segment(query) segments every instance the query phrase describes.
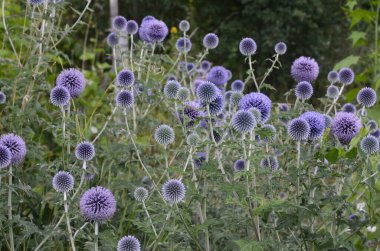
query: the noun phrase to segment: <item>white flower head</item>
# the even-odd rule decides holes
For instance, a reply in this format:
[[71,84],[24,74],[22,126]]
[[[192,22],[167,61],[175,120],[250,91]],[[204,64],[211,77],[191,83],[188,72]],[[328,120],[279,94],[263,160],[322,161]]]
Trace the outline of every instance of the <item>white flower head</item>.
[[375,226],[368,226],[367,229],[368,232],[374,233],[376,231],[377,227]]
[[362,203],[358,203],[356,206],[357,211],[360,212],[366,212],[364,209],[366,205],[365,202],[360,202]]

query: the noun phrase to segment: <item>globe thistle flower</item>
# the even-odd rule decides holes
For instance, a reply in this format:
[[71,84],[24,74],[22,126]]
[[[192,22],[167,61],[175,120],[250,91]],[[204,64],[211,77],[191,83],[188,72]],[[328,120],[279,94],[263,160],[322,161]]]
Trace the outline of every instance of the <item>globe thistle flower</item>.
[[50,93],[50,99],[51,103],[55,106],[63,107],[64,106],[69,105],[70,101],[71,98],[70,93],[66,87],[61,86],[57,86],[53,88]]
[[200,84],[196,90],[196,94],[198,99],[202,102],[207,103],[209,103],[216,99],[219,94],[219,92],[217,88],[213,83],[206,81]]
[[125,70],[120,71],[117,76],[117,84],[122,87],[128,87],[133,85],[135,81],[134,73],[131,71],[127,69],[123,69]]
[[218,86],[224,85],[228,80],[228,76],[227,71],[224,67],[220,66],[215,66],[211,68],[206,77],[206,80],[213,83]]
[[61,72],[58,76],[56,80],[56,85],[58,86],[67,88],[70,94],[73,98],[80,96],[80,95],[83,91],[86,85],[86,81],[84,76],[83,73],[76,69],[72,68],[68,69],[66,69],[62,71]]
[[243,97],[240,102],[239,105],[240,109],[243,110],[247,111],[251,108],[255,108],[259,110],[261,115],[260,120],[263,123],[267,122],[270,116],[270,112],[272,105],[272,103],[270,99],[265,95],[261,93],[253,92],[251,92]]
[[300,118],[297,118],[292,120],[288,123],[288,127],[287,129],[289,137],[293,140],[297,141],[306,140],[308,137],[310,133],[310,127],[308,122],[304,119]]
[[257,46],[255,41],[251,38],[244,38],[240,41],[239,46],[239,50],[241,54],[245,56],[249,56],[255,54],[256,50],[257,50]]
[[310,131],[308,136],[308,140],[316,140],[321,138],[324,132],[325,128],[325,117],[320,113],[312,111],[309,111],[304,113],[299,117],[302,119],[306,120],[308,123],[310,127]]
[[167,78],[167,81],[178,81],[176,76],[171,74],[171,76],[170,74]]
[[339,82],[345,85],[349,85],[353,83],[355,76],[355,75],[352,69],[348,68],[343,68],[339,70],[338,75]]
[[166,147],[168,145],[174,142],[175,136],[174,130],[169,126],[164,124],[163,124],[156,128],[156,129],[154,133],[154,137],[157,143]]
[[116,105],[119,107],[126,109],[132,107],[134,103],[134,96],[132,92],[130,91],[124,90],[122,90],[118,92],[115,98]]
[[203,60],[200,65],[200,68],[204,71],[206,72],[210,70],[211,66],[211,63],[209,61],[205,60]]
[[182,20],[179,24],[179,28],[182,32],[186,32],[189,31],[190,27],[190,23],[186,20]]
[[186,69],[188,73],[192,71],[195,67],[195,64],[190,62],[190,64],[189,62],[186,66]]
[[45,1],[43,0],[28,0],[29,4],[34,5],[39,5],[43,3]]
[[207,106],[211,115],[217,115],[221,113],[224,107],[224,100],[222,95],[218,94],[216,98],[212,101],[208,103],[209,102],[201,102],[202,107],[206,108],[205,109],[205,112],[207,112]]
[[369,87],[365,87],[361,89],[357,95],[357,99],[358,103],[368,108],[368,107],[372,107],[376,103],[377,97],[375,90]]
[[234,166],[233,167],[235,172],[244,171],[245,169],[245,160],[243,159],[238,159],[240,160],[236,160],[234,163]]
[[6,96],[1,90],[0,92],[0,104],[4,104],[6,101]]
[[379,139],[380,139],[380,129],[378,129],[373,132],[369,134],[371,135]]
[[147,21],[157,20],[156,19],[154,16],[148,15],[146,16],[142,19],[142,24]]
[[360,149],[366,154],[374,154],[378,152],[379,150],[379,140],[375,137],[371,135],[369,135],[365,137],[360,141]]
[[12,133],[7,134],[3,135],[0,138],[0,146],[4,146],[5,147],[10,151],[11,155],[11,165],[16,165],[21,163],[24,159],[26,155],[26,146],[24,140],[19,136]]
[[244,89],[245,85],[243,81],[239,80],[236,80],[232,82],[231,86],[231,90],[236,91],[240,91],[241,93]]
[[313,58],[301,56],[294,61],[291,67],[291,74],[293,78],[294,79],[298,82],[305,81],[309,82],[313,82],[318,76],[319,72],[319,68],[318,64]]
[[113,18],[112,25],[115,30],[120,31],[126,30],[127,25],[127,21],[125,17],[121,16],[117,16]]
[[302,81],[298,83],[295,89],[295,94],[297,98],[304,101],[305,100],[310,99],[313,93],[313,88],[311,84],[309,82],[305,81]]
[[327,78],[330,83],[333,84],[339,81],[339,76],[338,72],[334,71],[330,71],[328,74]]
[[162,194],[164,199],[170,204],[176,204],[184,200],[186,191],[185,187],[181,180],[173,179],[169,179],[171,180],[166,181],[162,188]]
[[336,137],[337,137],[341,144],[348,145],[353,138],[358,134],[362,126],[360,118],[356,117],[354,114],[346,112],[338,112],[335,116],[332,121],[331,128],[331,133]]
[[194,132],[194,133],[189,134],[187,137],[187,144],[192,147],[194,147],[198,145],[198,144],[201,140],[198,134]]
[[137,187],[134,191],[134,197],[137,201],[142,202],[144,202],[147,198],[149,193],[147,189],[143,187]]
[[6,146],[0,145],[0,169],[7,167],[11,164],[12,155],[10,151]]
[[187,38],[180,37],[176,42],[176,47],[177,51],[181,53],[185,53],[186,51],[186,53],[190,51],[192,46],[191,40]]
[[278,160],[276,156],[270,156],[268,157],[264,157],[266,158],[261,159],[260,163],[260,167],[265,169],[269,168],[273,171],[274,171],[278,170],[279,166],[279,164]]
[[287,45],[283,42],[278,42],[275,46],[275,50],[276,54],[282,55],[286,53],[287,49]]
[[353,113],[353,115],[356,111],[356,108],[353,104],[349,103],[347,103],[342,106],[342,111],[344,112]]
[[69,172],[63,171],[59,171],[53,178],[52,183],[53,187],[57,192],[64,193],[68,192],[72,190],[74,186],[74,178]]
[[190,95],[190,92],[188,88],[186,87],[180,87],[177,94],[177,99],[183,102],[189,99]]
[[325,122],[325,128],[330,128],[332,122],[332,118],[328,115],[325,114],[324,116]]
[[219,39],[217,35],[213,33],[209,33],[205,35],[203,39],[203,46],[207,49],[214,49],[218,46],[219,42]]
[[129,236],[125,236],[118,241],[117,250],[118,251],[139,251],[141,250],[141,246],[139,240],[135,237],[131,235],[127,235]]
[[370,129],[372,131],[377,130],[378,128],[378,123],[374,120],[369,120],[366,124]]
[[84,180],[88,182],[94,179],[96,175],[97,174],[93,173],[86,172],[84,175]]
[[185,115],[192,121],[193,121],[198,118],[203,116],[204,115],[201,111],[197,110],[200,108],[200,104],[196,102],[192,101],[187,101],[185,102],[184,103],[184,115]]
[[231,93],[230,98],[230,102],[231,106],[236,107],[238,106],[240,102],[243,97],[243,94],[239,91],[234,91],[232,92]]
[[134,20],[128,20],[126,26],[126,30],[127,34],[134,35],[138,32],[138,23]]
[[180,88],[181,88],[181,85],[176,81],[168,81],[164,87],[164,94],[167,98],[172,99],[176,99]]
[[76,158],[83,161],[89,161],[94,158],[95,154],[95,150],[94,146],[91,142],[85,141],[83,141],[76,146],[75,153]]
[[106,39],[107,43],[110,47],[116,47],[114,46],[118,45],[119,41],[119,38],[116,33],[112,32],[110,33],[109,33]]
[[98,187],[93,187],[88,190],[84,193],[80,199],[79,204],[80,211],[84,218],[88,221],[102,223],[110,219],[114,214],[116,210],[116,201],[114,196],[111,191],[101,186],[96,186]]
[[140,29],[141,30],[145,33],[147,40],[146,42],[152,42],[154,43],[161,42],[165,39],[168,34],[168,28],[164,22],[160,20],[150,20],[142,23],[142,25]]
[[327,91],[326,96],[332,99],[336,99],[339,95],[339,91],[338,87],[334,86],[335,85],[330,85],[327,89]]
[[209,138],[211,141],[214,137],[215,142],[218,143],[220,142],[222,138],[220,134],[215,130],[213,130],[213,132],[212,136],[210,132],[209,134]]
[[276,133],[277,131],[275,127],[271,124],[266,124],[261,127],[262,132],[265,134],[263,138],[263,141],[268,142],[272,142],[276,140]]
[[241,110],[234,114],[231,121],[232,127],[238,132],[244,134],[253,130],[253,128],[257,126],[257,123],[255,118],[251,112]]
[[280,103],[278,106],[280,112],[288,112],[290,109],[289,105],[285,103]]
[[206,153],[202,152],[198,152],[195,154],[196,156],[193,160],[193,161],[195,168],[200,168],[205,160],[206,160]]

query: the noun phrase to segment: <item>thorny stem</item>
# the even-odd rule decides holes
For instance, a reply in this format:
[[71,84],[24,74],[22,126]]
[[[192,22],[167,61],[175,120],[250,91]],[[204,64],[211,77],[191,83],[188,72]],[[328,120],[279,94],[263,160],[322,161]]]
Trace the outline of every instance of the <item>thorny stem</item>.
[[142,202],[143,207],[146,214],[148,218],[150,224],[153,230],[154,234],[156,238],[158,237],[155,227],[148,211],[146,207],[145,202]]
[[11,164],[9,167],[8,194],[8,211],[9,229],[9,233],[10,247],[11,251],[13,251],[15,250],[14,245],[13,226],[12,219],[13,221],[12,208],[12,192],[13,178],[12,169],[13,165]]
[[65,213],[64,215],[63,213],[61,217],[54,227],[52,231],[51,230],[47,236],[45,236],[45,237],[41,242],[36,248],[34,251],[38,251],[50,237],[51,237],[55,230],[57,230],[57,229],[65,217]]
[[93,140],[92,143],[93,145],[96,141],[101,135],[106,128],[108,124],[111,120],[117,109],[116,105],[115,107],[112,111],[111,115],[107,118],[107,120],[100,131]]
[[116,53],[116,46],[113,46],[112,49],[112,59],[114,71],[116,76],[118,75],[117,65],[117,61],[116,56],[117,58]]
[[77,229],[73,236],[74,240],[75,239],[77,235],[78,235],[80,231],[84,229],[89,223],[90,222],[86,222],[78,229]]
[[301,155],[300,144],[301,146],[300,141],[297,141],[297,196],[301,195],[300,194],[300,178],[299,176],[300,172],[299,168],[300,170],[300,159]]
[[151,55],[149,59],[149,62],[147,67],[147,71],[145,83],[147,84],[149,80],[150,75],[150,71],[153,55],[154,57],[155,45],[154,43],[153,45],[153,49],[152,47]]
[[140,56],[138,68],[138,79],[140,82],[141,78],[142,68],[142,63],[144,56],[144,48],[141,48],[140,52]]
[[83,169],[81,177],[80,183],[76,191],[72,197],[71,198],[72,202],[74,199],[81,189],[82,185],[83,187],[84,180],[86,169],[86,161],[83,161],[83,164],[82,169]]
[[98,235],[99,229],[98,222],[95,222],[94,226],[95,232],[95,240],[94,247],[94,251],[98,251]]
[[72,249],[74,251],[76,250],[75,245],[74,238],[73,240],[72,232],[70,224],[70,220],[68,212],[67,196],[66,192],[63,193],[64,199],[64,209],[66,220],[67,228],[70,241]]
[[133,47],[134,43],[133,38],[133,34],[131,34],[131,38],[130,53],[130,65],[132,72],[134,71],[133,66]]
[[165,161],[165,168],[168,180],[169,179],[170,179],[169,169],[168,158],[167,146],[166,145],[164,149],[165,153],[164,155]]
[[274,58],[275,56],[274,60],[271,60],[269,59],[272,63],[271,67],[267,70],[264,76],[259,85],[260,88],[264,83],[264,82],[266,79],[270,74],[273,70],[273,69],[278,67],[275,67],[275,65],[278,61],[279,57],[279,54],[275,54]]
[[256,87],[258,93],[259,92],[260,94],[260,89],[257,83],[253,68],[252,67],[252,59],[250,54],[248,57],[249,63],[249,67],[251,74],[252,80],[253,80]]

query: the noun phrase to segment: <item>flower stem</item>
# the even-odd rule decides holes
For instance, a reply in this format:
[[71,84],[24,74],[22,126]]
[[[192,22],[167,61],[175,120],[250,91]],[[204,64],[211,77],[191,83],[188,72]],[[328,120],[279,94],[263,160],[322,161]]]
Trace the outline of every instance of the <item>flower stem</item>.
[[333,101],[327,112],[324,114],[328,115],[331,111],[332,109],[335,105],[337,101],[342,94],[345,86],[343,83],[342,86],[340,90],[338,95]]
[[300,141],[297,141],[297,196],[301,195],[300,194],[300,176],[299,178],[300,172],[300,159],[301,155],[300,146]]
[[72,249],[74,251],[76,250],[75,245],[74,238],[73,240],[72,232],[70,224],[70,220],[68,212],[67,196],[66,192],[63,193],[64,197],[64,209],[66,220],[67,228],[70,241]]
[[9,171],[8,196],[8,211],[9,229],[9,234],[10,246],[10,250],[13,251],[15,250],[14,245],[13,226],[12,219],[13,221],[12,208],[12,186],[13,184],[12,163],[9,167]]
[[257,83],[256,79],[252,66],[252,60],[251,55],[248,56],[249,62],[249,67],[251,74],[252,80],[253,80],[256,87],[258,93],[259,92],[260,94],[260,89]]
[[148,218],[150,224],[153,230],[154,234],[157,239],[158,235],[156,231],[155,227],[148,211],[146,207],[145,202],[142,202],[143,207],[146,214]]
[[134,43],[133,38],[133,34],[131,34],[131,40],[130,44],[131,42],[130,51],[130,65],[132,73],[134,71],[133,66],[133,47]]
[[99,229],[98,222],[95,222],[94,226],[95,232],[95,240],[94,247],[94,251],[98,251],[98,235]]
[[117,109],[117,107],[115,107],[112,111],[111,115],[107,118],[107,120],[100,131],[93,140],[92,143],[93,145],[96,141],[101,135],[106,128],[108,124],[111,120]]

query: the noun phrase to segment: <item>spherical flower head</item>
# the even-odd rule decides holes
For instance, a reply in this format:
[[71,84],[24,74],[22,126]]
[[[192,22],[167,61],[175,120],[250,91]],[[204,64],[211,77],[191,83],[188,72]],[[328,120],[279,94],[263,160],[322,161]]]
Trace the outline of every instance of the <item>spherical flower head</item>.
[[163,197],[170,205],[179,203],[180,202],[184,200],[186,191],[185,187],[181,180],[173,179],[169,179],[171,180],[166,181],[162,188],[162,193]]
[[187,136],[187,140],[186,140],[188,145],[192,147],[194,147],[198,145],[198,144],[201,140],[198,134],[194,132],[195,133],[192,133]]
[[94,158],[95,154],[95,150],[94,146],[91,142],[85,141],[83,141],[76,146],[75,153],[76,158],[83,161],[89,161]]
[[378,129],[373,132],[369,134],[371,135],[379,139],[380,139],[380,129]]
[[332,99],[334,99],[338,97],[339,95],[339,91],[338,87],[337,87],[334,85],[330,85],[327,89],[327,91],[326,96]]
[[144,202],[147,198],[149,193],[147,189],[143,187],[137,187],[134,192],[134,197],[136,200],[140,202]]
[[302,81],[298,83],[295,89],[295,94],[297,98],[303,100],[308,100],[306,99],[312,98],[311,97],[313,93],[313,88],[311,84],[308,82],[306,81]]
[[141,250],[141,246],[139,240],[135,237],[131,235],[127,235],[129,236],[125,236],[118,241],[117,250],[118,251],[139,251]]
[[147,21],[156,20],[156,18],[154,16],[148,15],[146,16],[142,19],[142,24]]
[[4,104],[6,101],[6,96],[1,90],[0,92],[0,104]]
[[288,112],[290,109],[289,105],[285,103],[280,103],[278,106],[280,112]]
[[12,155],[10,151],[6,146],[0,145],[0,169],[8,167],[11,163]]
[[205,114],[206,112],[207,114],[207,105],[211,115],[217,115],[221,113],[224,107],[224,99],[222,95],[218,94],[216,98],[213,101],[209,102],[201,102],[202,107],[204,107]]
[[127,25],[127,21],[125,17],[121,16],[117,16],[113,18],[112,25],[115,30],[120,31],[126,30]]
[[190,23],[186,20],[182,20],[179,24],[179,28],[182,32],[186,32],[189,31],[190,27]]
[[174,142],[175,136],[174,130],[169,126],[164,124],[163,124],[156,128],[156,129],[154,133],[154,137],[157,143],[166,147],[168,145]]
[[167,81],[178,81],[176,76],[174,75],[170,75],[167,77]]
[[325,128],[330,128],[332,122],[332,118],[328,115],[324,114],[325,124]]
[[342,111],[344,112],[353,113],[353,115],[356,111],[356,109],[355,105],[354,105],[350,103],[347,103],[342,106]]
[[214,49],[218,46],[219,42],[219,39],[217,35],[213,33],[209,33],[205,35],[203,39],[203,46],[207,49]]
[[187,63],[186,68],[187,72],[189,73],[193,71],[195,67],[195,64],[190,62],[191,63]]
[[206,160],[206,153],[202,152],[198,152],[195,154],[196,156],[193,160],[193,161],[195,168],[200,168],[205,160]]
[[341,144],[348,145],[353,138],[358,134],[362,126],[360,118],[356,117],[354,114],[346,112],[338,112],[335,116],[332,121],[331,128],[331,133],[336,137],[337,137]]
[[177,99],[183,102],[189,99],[190,95],[190,90],[186,87],[180,87],[177,94]]
[[378,123],[374,120],[369,120],[366,124],[372,132],[373,131],[374,131],[378,129]]
[[256,50],[257,50],[257,46],[255,41],[251,38],[243,38],[240,42],[239,46],[239,50],[241,54],[247,56],[255,54]]
[[196,94],[198,99],[202,102],[209,103],[216,99],[219,93],[219,91],[216,86],[213,83],[206,81],[200,84],[196,90]]
[[68,69],[66,69],[62,71],[61,72],[58,76],[56,80],[56,85],[58,86],[67,88],[72,98],[78,97],[83,91],[86,85],[86,81],[84,76],[83,73],[76,69],[72,68]]
[[63,107],[64,106],[69,105],[70,101],[71,98],[70,93],[66,87],[61,86],[57,86],[53,88],[50,93],[50,99],[51,103],[55,106]]
[[327,78],[330,83],[333,84],[339,81],[339,76],[338,72],[334,71],[330,71],[328,74]]
[[316,140],[321,138],[324,132],[325,128],[325,117],[320,113],[312,111],[309,111],[304,113],[299,117],[307,121],[310,127],[310,131],[308,136],[308,140]]
[[369,154],[369,155],[377,153],[379,150],[379,140],[375,137],[371,135],[369,135],[365,137],[360,141],[360,148],[365,154]]
[[176,99],[180,88],[181,88],[181,86],[177,81],[171,80],[173,81],[168,81],[164,87],[164,94],[167,98],[172,99]]
[[126,31],[128,34],[135,35],[137,33],[138,29],[138,23],[134,20],[131,20],[127,21],[126,27]]
[[264,94],[255,92],[251,92],[243,97],[240,102],[239,106],[241,110],[248,110],[251,108],[255,108],[259,110],[261,114],[261,116],[260,121],[263,123],[267,122],[270,116],[271,106],[272,108],[272,103],[270,99]]
[[276,133],[277,131],[275,127],[271,124],[266,124],[262,126],[261,129],[265,135],[263,137],[263,141],[268,142],[272,142],[276,140]]
[[215,66],[211,68],[206,77],[207,81],[209,81],[213,83],[218,86],[224,85],[228,80],[228,75],[227,71],[224,67],[220,66]]
[[244,89],[245,85],[243,81],[239,80],[234,80],[231,84],[231,90],[236,91],[240,91],[241,93]]
[[110,33],[109,33],[106,39],[107,43],[110,47],[112,47],[116,46],[119,42],[119,38],[116,33],[112,32]]
[[318,76],[319,72],[319,68],[318,64],[313,58],[301,56],[294,61],[291,67],[291,74],[293,78],[294,79],[298,82],[305,81],[309,82],[313,82]]
[[34,5],[39,5],[43,3],[45,1],[43,0],[28,0],[29,4]]
[[279,166],[279,164],[278,160],[276,156],[269,156],[262,159],[261,159],[260,163],[260,167],[265,169],[269,168],[273,171],[274,171],[278,170]]
[[11,163],[9,164],[15,165],[20,164],[24,159],[26,155],[26,145],[23,139],[19,136],[12,133],[7,134],[3,135],[0,138],[0,146],[2,146],[7,147],[11,154]]
[[339,82],[345,85],[349,85],[353,83],[355,76],[355,75],[352,69],[348,68],[343,68],[339,70],[338,75]]
[[248,111],[241,110],[239,111],[233,115],[231,122],[233,128],[238,132],[244,134],[249,132],[253,130],[257,125],[256,119],[255,118],[252,113]]
[[161,42],[165,39],[168,34],[168,28],[164,22],[160,20],[150,20],[143,23],[141,27],[145,33],[148,40],[148,42],[152,42],[154,43]]
[[310,133],[310,127],[308,122],[304,119],[300,118],[298,118],[291,120],[288,124],[288,125],[287,129],[289,137],[293,140],[298,141],[306,140],[308,137]]
[[373,89],[369,87],[364,87],[359,91],[357,95],[357,102],[365,107],[371,107],[375,105],[377,99],[377,95],[374,89]]
[[278,42],[275,46],[275,50],[276,54],[282,55],[286,53],[287,49],[287,45],[283,42]]
[[114,196],[111,191],[101,186],[97,186],[89,189],[84,193],[80,199],[79,204],[80,209],[81,213],[86,220],[91,222],[95,222],[102,223],[110,219],[114,214],[116,210],[116,201]]
[[233,167],[235,172],[244,171],[245,169],[245,160],[243,159],[238,159],[240,160],[236,160],[234,163],[234,166]]
[[133,92],[125,90],[122,90],[118,92],[115,98],[116,105],[119,107],[126,109],[132,107],[134,103],[134,97]]
[[117,76],[117,84],[122,87],[128,87],[133,85],[135,80],[134,73],[131,71],[127,69],[123,69],[125,70],[120,71]]
[[68,192],[72,190],[74,186],[74,178],[69,172],[63,171],[59,171],[53,178],[52,183],[53,187],[57,192],[64,193]]
[[205,60],[203,60],[200,65],[200,68],[205,72],[209,71],[211,67],[211,63],[209,61]]
[[231,91],[230,99],[230,103],[232,107],[236,107],[238,106],[240,102],[243,97],[243,96],[242,92],[238,91],[233,91],[232,93]]
[[189,52],[191,50],[192,44],[190,40],[191,39],[180,37],[182,38],[179,38],[176,42],[176,48],[178,52],[182,53]]

